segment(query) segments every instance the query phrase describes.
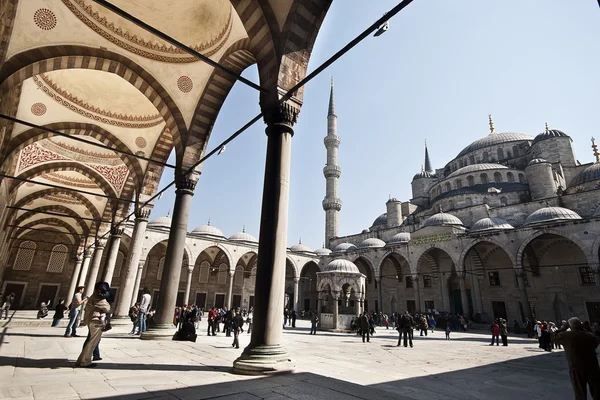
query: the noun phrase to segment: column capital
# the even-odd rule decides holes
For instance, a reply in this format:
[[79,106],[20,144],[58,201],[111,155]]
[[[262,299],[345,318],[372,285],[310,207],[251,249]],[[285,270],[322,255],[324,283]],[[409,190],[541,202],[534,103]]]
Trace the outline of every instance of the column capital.
[[138,269],[140,269],[140,270],[144,268],[146,260],[140,260],[138,264]]
[[183,174],[181,170],[176,170],[175,175],[175,179],[177,191],[183,191],[189,194],[193,194],[200,175],[198,172],[194,172],[186,174]]
[[114,237],[120,237],[122,236],[124,232],[124,228],[120,226],[116,225],[111,227],[111,236]]
[[89,248],[84,251],[84,254],[83,258],[89,258],[91,257],[93,252],[91,248]]
[[83,260],[83,255],[81,254],[77,254],[75,258],[76,258],[76,262],[81,263]]
[[275,124],[286,125],[290,128],[296,123],[301,108],[289,100],[285,102],[278,102],[274,104],[261,104],[261,108],[263,111],[263,117],[266,124],[270,126]]
[[96,240],[94,245],[96,249],[103,248],[106,246],[106,240],[103,240],[100,239]]
[[192,265],[191,265],[187,266],[187,268],[188,274],[192,274],[194,270],[194,266]]
[[144,206],[139,208],[136,207],[135,212],[136,221],[148,221],[152,208],[153,207],[148,206]]
[[293,280],[295,284],[298,284],[300,280],[300,278],[296,277],[294,277]]

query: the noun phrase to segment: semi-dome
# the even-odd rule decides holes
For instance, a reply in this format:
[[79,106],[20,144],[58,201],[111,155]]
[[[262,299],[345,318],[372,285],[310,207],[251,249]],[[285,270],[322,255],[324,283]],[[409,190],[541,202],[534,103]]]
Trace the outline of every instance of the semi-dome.
[[470,165],[460,168],[446,177],[449,178],[460,175],[482,171],[489,170],[504,169],[508,169],[508,167],[500,164],[492,163],[483,163],[477,164]]
[[513,226],[503,219],[495,217],[490,217],[481,219],[474,223],[469,232],[479,232],[501,230],[514,229]]
[[457,217],[451,214],[441,212],[436,214],[435,214],[427,219],[424,224],[424,227],[431,226],[448,226],[448,225],[452,226],[456,225],[457,226],[463,226],[462,221]]
[[191,233],[194,234],[204,236],[209,236],[220,237],[224,238],[225,236],[222,232],[222,231],[215,227],[208,224],[206,225],[202,225],[194,229]]
[[578,220],[582,219],[577,213],[569,209],[560,207],[545,207],[534,212],[527,217],[524,224],[526,225],[555,222],[574,220]]
[[171,218],[167,216],[163,216],[153,220],[146,225],[150,228],[165,228],[170,229],[172,219]]
[[383,226],[387,225],[387,213],[383,213],[385,214],[381,214],[379,217],[378,216],[374,222],[373,221],[372,227]]
[[408,243],[411,239],[410,233],[406,232],[400,232],[392,237],[388,242],[387,244],[393,244]]
[[572,180],[570,183],[570,186],[576,186],[584,183],[593,181],[600,180],[600,163],[596,163],[586,168],[574,178]]
[[348,243],[341,243],[334,248],[333,252],[339,253],[342,252],[346,252],[350,251],[357,250],[357,248],[354,244]]
[[469,153],[483,148],[511,142],[526,141],[531,141],[534,139],[527,135],[520,133],[515,133],[510,132],[506,133],[492,133],[473,142],[462,150],[457,157],[461,157]]
[[321,248],[314,251],[314,253],[318,256],[326,256],[331,254],[332,252],[330,249],[326,248]]
[[299,243],[291,246],[290,249],[292,252],[306,252],[313,253],[313,250],[309,247],[301,243]]
[[559,130],[553,129],[547,129],[546,131],[539,134],[533,139],[532,145],[544,140],[552,138],[561,137],[565,137],[569,138],[569,135]]
[[241,241],[245,242],[258,243],[258,240],[253,236],[244,231],[242,232],[234,233],[234,234],[230,236],[228,240],[235,241]]
[[324,269],[323,272],[334,272],[355,273],[360,273],[358,267],[352,262],[348,260],[342,259],[335,259],[328,264]]
[[427,178],[435,178],[435,174],[426,171],[422,171],[414,175],[413,180],[413,181],[418,179]]
[[532,159],[528,164],[528,166],[534,165],[538,164],[549,163],[547,160],[540,158],[534,158],[536,159]]
[[359,249],[374,248],[379,248],[384,247],[386,243],[383,241],[377,238],[368,238],[361,242],[358,247]]

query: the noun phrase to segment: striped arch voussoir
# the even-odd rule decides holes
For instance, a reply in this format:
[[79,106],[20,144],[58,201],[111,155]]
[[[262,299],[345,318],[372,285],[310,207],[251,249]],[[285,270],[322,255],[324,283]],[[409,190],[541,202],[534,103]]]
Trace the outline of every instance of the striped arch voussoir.
[[[15,219],[13,225],[20,225],[29,218],[34,215],[36,215],[36,211],[43,211],[61,213],[66,215],[64,216],[74,217],[76,222],[82,230],[83,234],[87,234],[91,233],[91,231],[86,224],[77,213],[67,207],[60,205],[50,205],[46,206],[37,207],[31,211],[25,211],[22,215]],[[60,219],[55,217],[54,219]]]

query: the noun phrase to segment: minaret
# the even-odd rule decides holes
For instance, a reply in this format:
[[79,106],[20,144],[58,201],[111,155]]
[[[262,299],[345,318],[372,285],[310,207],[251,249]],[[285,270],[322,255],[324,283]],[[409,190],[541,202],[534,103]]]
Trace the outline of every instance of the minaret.
[[434,172],[432,167],[431,164],[430,157],[429,155],[426,140],[425,143],[425,162],[424,171],[431,173],[433,173]]
[[337,133],[337,118],[335,112],[333,78],[332,78],[328,113],[327,120],[327,135],[323,141],[327,150],[327,163],[323,170],[326,181],[326,195],[322,203],[324,210],[326,214],[325,241],[329,248],[329,239],[338,236],[338,215],[342,205],[341,201],[338,197],[338,180],[341,174],[341,170],[338,165],[338,150],[340,143],[340,139]]

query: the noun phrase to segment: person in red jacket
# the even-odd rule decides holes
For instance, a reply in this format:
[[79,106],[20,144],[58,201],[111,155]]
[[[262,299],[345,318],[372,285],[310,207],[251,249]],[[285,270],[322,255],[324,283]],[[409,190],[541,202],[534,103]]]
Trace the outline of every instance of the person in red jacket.
[[497,322],[495,321],[491,324],[492,340],[490,346],[493,346],[494,344],[494,338],[496,341],[496,345],[499,346],[499,342],[500,328]]
[[207,335],[211,337],[211,328],[212,330],[212,336],[216,336],[215,330],[216,318],[216,312],[215,307],[212,307],[210,311],[208,313],[208,326]]

